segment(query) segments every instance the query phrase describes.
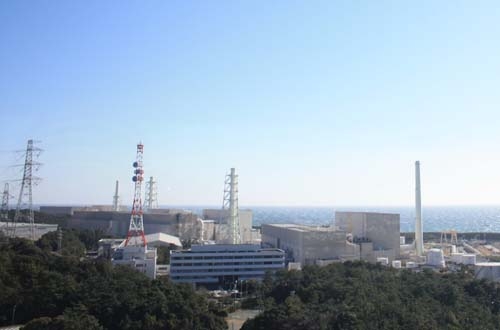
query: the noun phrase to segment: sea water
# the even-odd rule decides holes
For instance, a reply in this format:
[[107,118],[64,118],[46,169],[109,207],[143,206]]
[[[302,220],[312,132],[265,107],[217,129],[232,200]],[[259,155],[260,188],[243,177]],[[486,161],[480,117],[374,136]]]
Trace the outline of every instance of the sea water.
[[[334,219],[335,211],[357,211],[374,212],[395,213],[400,214],[401,232],[407,232],[414,231],[415,211],[414,207],[300,207],[264,207],[254,206],[248,207],[242,206],[241,208],[253,210],[253,225],[260,225],[264,223],[292,223],[310,225],[328,225],[334,223]],[[460,232],[500,232],[500,206],[434,206],[430,207],[423,207],[422,215],[423,217],[423,228],[424,232],[438,232],[444,230],[454,229]],[[184,206],[181,208],[190,210],[201,215],[201,212],[204,207],[199,206],[189,207]]]

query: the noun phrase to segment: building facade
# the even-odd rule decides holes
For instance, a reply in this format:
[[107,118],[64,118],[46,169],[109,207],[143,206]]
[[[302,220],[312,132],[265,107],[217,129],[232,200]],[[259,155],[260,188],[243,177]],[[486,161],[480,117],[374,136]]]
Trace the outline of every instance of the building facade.
[[262,224],[262,245],[282,249],[285,251],[287,262],[296,262],[302,265],[315,264],[319,260],[347,260],[359,258],[359,247],[351,243],[347,240],[347,232],[336,230],[332,227],[326,227],[310,226],[291,224]]
[[[179,237],[182,240],[200,239],[201,232],[201,227],[196,214],[190,212],[179,210],[163,210],[156,213],[152,212],[143,214],[144,222],[145,234],[163,233]],[[87,229],[100,229],[113,236],[118,237],[126,236],[129,228],[130,218],[130,212],[100,211],[82,211],[74,210],[68,222],[68,228]]]
[[156,279],[156,268],[157,252],[156,248],[151,248],[139,246],[126,246],[116,250],[113,255],[112,260],[113,265],[124,265],[129,266],[145,274],[152,279]]
[[[239,220],[240,236],[242,244],[252,244],[252,232],[253,214],[252,210],[246,209],[238,209]],[[225,221],[229,215],[229,210],[225,209],[204,209],[202,212],[202,216],[204,220],[214,220],[215,226],[222,224],[223,226]],[[216,228],[214,236],[217,236],[217,229]],[[217,240],[217,237],[214,237],[210,240]]]
[[338,229],[352,234],[353,242],[358,243],[361,247],[361,258],[373,262],[379,257],[388,257],[390,261],[399,257],[400,253],[400,214],[367,212],[335,212],[335,225]]
[[233,244],[215,244],[213,245],[193,245],[191,250],[171,251],[170,260],[170,277],[173,282],[178,282],[198,284],[210,286],[218,285],[225,286],[233,283],[237,281],[254,279],[258,280],[262,279],[267,271],[276,271],[285,267],[284,251],[279,249],[264,249],[257,245],[245,244],[231,245]]

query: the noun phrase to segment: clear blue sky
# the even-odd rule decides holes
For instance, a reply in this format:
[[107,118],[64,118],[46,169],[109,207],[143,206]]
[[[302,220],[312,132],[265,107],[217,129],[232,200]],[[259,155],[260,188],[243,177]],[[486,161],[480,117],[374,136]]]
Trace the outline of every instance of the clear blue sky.
[[233,166],[240,173],[240,205],[412,205],[414,160],[422,160],[423,204],[499,204],[500,195],[500,1],[90,1],[0,1],[0,180],[18,177],[20,172],[7,166],[20,161],[10,150],[25,148],[27,138],[41,139],[43,168],[38,173],[44,179],[35,190],[35,203],[111,203],[116,178],[120,180],[123,202],[130,205],[133,187],[130,180],[137,141],[145,143],[145,171],[158,179],[160,204],[221,204],[224,175]]

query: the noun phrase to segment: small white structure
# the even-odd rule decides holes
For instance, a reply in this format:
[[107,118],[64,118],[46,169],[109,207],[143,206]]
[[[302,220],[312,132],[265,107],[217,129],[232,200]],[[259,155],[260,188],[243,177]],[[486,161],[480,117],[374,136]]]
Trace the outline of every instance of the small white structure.
[[433,266],[441,268],[445,268],[445,263],[443,251],[440,249],[430,249],[427,254],[427,264]]
[[389,259],[386,257],[378,257],[376,260],[376,262],[386,266],[389,264]]
[[400,245],[405,245],[406,244],[405,237],[406,236],[400,236]]
[[156,265],[156,275],[157,277],[164,276],[168,276],[170,273],[170,265]]
[[315,264],[320,267],[325,266],[336,263],[341,263],[344,261],[341,259],[329,259],[327,260],[319,259],[315,261]]
[[152,279],[156,279],[156,267],[157,253],[156,248],[149,248],[142,246],[137,246],[129,245],[117,249],[114,253],[112,259],[113,265],[128,265],[145,274]]
[[410,262],[406,262],[406,268],[411,269],[413,269],[417,267],[417,264],[414,262],[408,261]]
[[475,267],[475,272],[476,278],[481,279],[487,279],[493,281],[500,282],[500,262],[483,262],[481,263],[476,263],[474,269]]
[[287,268],[289,270],[299,270],[303,269],[301,267],[301,263],[299,262],[289,262]]
[[156,247],[161,246],[168,246],[173,245],[177,247],[182,247],[182,244],[179,238],[179,237],[159,232],[158,233],[154,233],[147,235],[145,235],[146,241],[148,242],[148,246]]
[[466,265],[472,265],[476,264],[476,255],[474,254],[463,254],[462,257],[462,263]]
[[401,267],[401,261],[399,260],[393,260],[392,263],[392,267],[398,269],[402,268]]

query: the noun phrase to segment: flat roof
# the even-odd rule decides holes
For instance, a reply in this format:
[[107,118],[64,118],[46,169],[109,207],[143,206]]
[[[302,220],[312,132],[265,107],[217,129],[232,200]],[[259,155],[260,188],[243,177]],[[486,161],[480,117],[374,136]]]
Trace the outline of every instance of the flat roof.
[[187,250],[171,251],[173,253],[209,253],[218,252],[222,253],[227,252],[227,253],[240,252],[255,252],[276,251],[283,252],[283,250],[275,248],[263,248],[259,245],[251,244],[210,244],[206,245],[192,245],[190,249]]
[[364,214],[371,215],[369,214],[378,215],[396,215],[400,216],[400,214],[398,213],[380,212],[371,211],[367,212],[361,211],[335,211],[335,214],[339,213],[350,214]]
[[500,262],[478,262],[480,263],[476,263],[475,266],[486,267],[500,267]]
[[157,233],[154,233],[146,235],[145,234],[146,241],[149,244],[155,244],[153,243],[159,244],[163,243],[164,244],[171,244],[182,248],[182,244],[179,238],[179,237],[167,234],[160,232]]
[[283,228],[296,231],[303,232],[345,232],[340,230],[340,231],[335,229],[335,227],[331,226],[327,227],[321,226],[311,226],[296,224],[262,224],[262,226],[269,226]]

